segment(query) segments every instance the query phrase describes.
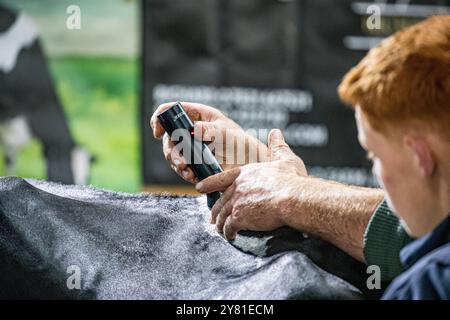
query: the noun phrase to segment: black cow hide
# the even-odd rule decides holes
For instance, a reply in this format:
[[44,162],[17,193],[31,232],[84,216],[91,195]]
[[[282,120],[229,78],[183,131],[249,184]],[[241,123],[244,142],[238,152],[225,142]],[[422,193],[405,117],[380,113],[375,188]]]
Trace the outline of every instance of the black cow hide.
[[[215,226],[208,224],[209,212],[204,197],[177,197],[148,194],[127,194],[111,192],[88,187],[68,186],[39,181],[9,177],[0,179],[0,298],[103,299],[361,299],[366,277],[363,266],[335,248],[319,240],[305,237],[299,232],[284,228],[268,233],[242,232],[232,245],[215,231]],[[71,273],[70,265],[80,269],[81,289],[69,289],[67,283]]]

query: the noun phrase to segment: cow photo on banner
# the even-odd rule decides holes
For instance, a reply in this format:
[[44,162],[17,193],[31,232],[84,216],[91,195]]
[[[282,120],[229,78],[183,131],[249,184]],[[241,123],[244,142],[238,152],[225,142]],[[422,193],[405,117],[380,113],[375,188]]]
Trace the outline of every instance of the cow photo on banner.
[[61,104],[58,98],[41,44],[39,30],[31,17],[21,12],[17,12],[5,6],[0,6],[0,143],[4,151],[5,172],[9,175],[17,175],[16,164],[21,150],[33,137],[38,139],[43,145],[43,154],[46,160],[47,179],[68,184],[86,184],[89,179],[91,156],[89,152],[82,147],[76,144],[72,135]]

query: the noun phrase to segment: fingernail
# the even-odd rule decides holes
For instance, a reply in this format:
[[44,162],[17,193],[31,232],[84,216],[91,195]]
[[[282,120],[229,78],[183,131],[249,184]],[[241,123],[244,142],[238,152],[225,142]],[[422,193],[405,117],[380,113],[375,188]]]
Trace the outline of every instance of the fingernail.
[[198,183],[197,183],[195,187],[198,191],[202,190],[203,184],[204,183],[200,182]]
[[187,179],[188,178],[189,172],[187,170],[183,170],[182,173],[183,177]]
[[175,166],[178,166],[182,163],[181,162],[179,159],[175,159],[174,158],[173,163]]

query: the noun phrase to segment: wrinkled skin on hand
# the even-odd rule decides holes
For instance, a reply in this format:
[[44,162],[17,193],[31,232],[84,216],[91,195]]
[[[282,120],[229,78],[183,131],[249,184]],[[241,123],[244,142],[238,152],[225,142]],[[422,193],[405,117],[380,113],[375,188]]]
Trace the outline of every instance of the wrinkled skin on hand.
[[[183,107],[194,123],[195,138],[201,141],[209,142],[209,147],[214,150],[215,156],[225,171],[234,168],[250,163],[268,161],[268,150],[266,146],[256,138],[248,134],[235,122],[216,109],[212,107],[196,103],[182,102]],[[197,183],[198,181],[193,172],[186,162],[174,143],[158,121],[157,115],[171,107],[175,102],[171,102],[160,105],[153,114],[151,118],[150,124],[152,128],[154,137],[162,140],[164,156],[170,164],[172,169],[185,180],[191,183]],[[242,161],[237,161],[236,152],[235,148],[232,153],[230,149],[240,144],[245,146],[245,154]],[[257,151],[256,157],[249,157],[249,151],[252,148]],[[227,145],[227,140],[236,142]]]
[[295,196],[300,188],[301,178],[308,174],[302,160],[293,153],[285,142],[280,130],[272,130],[269,137],[270,162],[251,164],[209,177],[196,186],[198,191],[206,193],[217,191],[224,192],[212,209],[211,216],[211,223],[215,223],[219,232],[223,232],[228,241],[234,239],[237,232],[242,230],[267,231],[275,229],[285,225],[284,218],[293,206]]

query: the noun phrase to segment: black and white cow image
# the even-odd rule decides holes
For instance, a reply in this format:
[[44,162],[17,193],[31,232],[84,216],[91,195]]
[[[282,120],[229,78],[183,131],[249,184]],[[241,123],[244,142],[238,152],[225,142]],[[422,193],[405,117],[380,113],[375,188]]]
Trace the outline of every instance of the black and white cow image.
[[7,175],[15,175],[15,165],[18,154],[24,145],[33,137],[39,139],[42,143],[47,166],[47,176],[49,180],[70,184],[87,184],[90,172],[91,156],[84,148],[77,146],[72,137],[61,105],[55,91],[40,44],[38,30],[32,19],[24,14],[17,14],[10,10],[0,6],[0,142],[4,150]]
[[[377,297],[381,290],[369,291],[366,286],[367,276],[365,266],[327,243],[287,228],[283,228],[270,232],[241,232],[232,243],[225,240],[208,221],[210,213],[204,196],[198,197],[118,193],[86,187],[9,177],[0,179],[0,298],[123,299],[360,299]],[[79,290],[73,290],[71,279],[77,269]]]

